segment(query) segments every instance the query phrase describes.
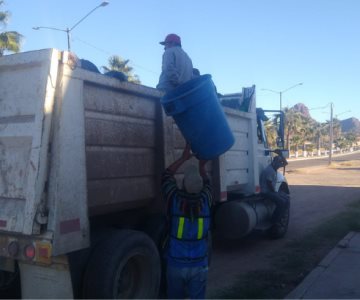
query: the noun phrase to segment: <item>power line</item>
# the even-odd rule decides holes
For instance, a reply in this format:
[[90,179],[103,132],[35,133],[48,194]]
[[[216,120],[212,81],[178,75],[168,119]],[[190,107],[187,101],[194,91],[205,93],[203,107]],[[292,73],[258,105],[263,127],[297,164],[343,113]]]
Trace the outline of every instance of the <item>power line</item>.
[[328,106],[332,104],[333,103],[329,103],[326,105],[321,107],[309,108],[309,110],[313,110],[324,109],[328,107]]
[[[110,56],[114,55],[114,54],[109,52],[109,51],[103,49],[89,43],[77,37],[74,37],[74,39],[75,39],[90,47],[92,47],[94,49],[104,53]],[[130,60],[128,61],[132,64],[131,65],[137,68],[141,69],[150,73],[158,75],[159,73],[144,67],[134,63]]]

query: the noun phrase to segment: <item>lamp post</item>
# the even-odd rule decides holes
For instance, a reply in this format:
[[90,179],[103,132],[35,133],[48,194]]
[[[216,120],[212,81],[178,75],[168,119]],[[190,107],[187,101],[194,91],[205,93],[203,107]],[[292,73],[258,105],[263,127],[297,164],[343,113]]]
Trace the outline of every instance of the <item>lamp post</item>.
[[69,53],[71,49],[70,42],[70,32],[76,27],[92,13],[97,9],[101,7],[107,6],[110,3],[107,1],[103,1],[103,2],[94,8],[89,12],[81,19],[70,28],[68,26],[66,29],[62,29],[58,28],[50,27],[43,26],[33,27],[34,30],[47,29],[65,32],[67,35],[67,41],[68,49]]
[[281,91],[277,91],[270,89],[260,89],[263,91],[269,91],[274,93],[279,94],[280,98],[280,110],[282,110],[282,94],[298,86],[303,85],[303,83],[300,83],[296,84],[286,89]]

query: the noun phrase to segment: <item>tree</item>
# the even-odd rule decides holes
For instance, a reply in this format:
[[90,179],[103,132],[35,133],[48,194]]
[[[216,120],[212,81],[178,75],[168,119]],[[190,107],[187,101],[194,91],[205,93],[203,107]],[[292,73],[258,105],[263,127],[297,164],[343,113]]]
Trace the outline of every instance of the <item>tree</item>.
[[311,151],[312,152],[314,148],[314,144],[320,145],[318,141],[319,137],[319,133],[318,129],[319,123],[315,121],[315,120],[308,116],[309,117],[305,117],[304,121],[304,133],[303,146],[303,150],[304,156],[307,151]]
[[[24,37],[19,33],[15,31],[2,31],[4,32],[0,32],[0,57],[4,55],[5,51],[15,52],[16,53],[20,51],[20,47],[21,41]],[[10,17],[10,13],[7,11],[0,11],[0,25],[5,28],[8,22]],[[4,4],[4,3],[5,2],[0,0],[0,7]]]
[[351,148],[355,143],[356,141],[356,136],[354,133],[350,132],[348,133],[346,133],[338,137],[335,141],[336,146],[340,148],[341,151],[344,150]]
[[270,119],[266,121],[265,121],[264,125],[267,139],[269,149],[270,148],[276,149],[276,143],[277,133],[275,123],[276,122],[275,119]]
[[299,145],[303,142],[305,133],[305,125],[306,123],[305,118],[301,113],[297,111],[292,108],[286,108],[284,109],[285,115],[285,132],[288,150],[290,151],[291,147],[291,144],[294,144],[295,152],[297,152],[298,148]]
[[345,139],[347,140],[347,144],[350,148],[351,147],[355,144],[356,144],[357,138],[356,134],[352,132],[349,132],[345,134]]
[[129,61],[130,60],[125,60],[121,58],[121,57],[117,55],[112,55],[108,60],[108,66],[104,66],[102,67],[105,72],[112,71],[116,71],[124,73],[128,78],[128,81],[134,83],[140,84],[141,83],[139,78],[138,75],[133,74],[133,68],[128,65]]
[[321,122],[316,122],[313,124],[314,132],[314,141],[317,146],[317,149],[318,155],[321,155],[321,145],[323,136],[325,136],[329,133],[326,130],[326,124],[320,123]]

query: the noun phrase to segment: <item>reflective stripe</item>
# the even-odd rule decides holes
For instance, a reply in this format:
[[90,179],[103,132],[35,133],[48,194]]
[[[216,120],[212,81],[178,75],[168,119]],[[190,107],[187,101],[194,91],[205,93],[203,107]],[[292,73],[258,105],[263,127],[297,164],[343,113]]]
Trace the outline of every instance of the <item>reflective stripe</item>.
[[204,219],[203,218],[199,218],[198,221],[198,231],[197,238],[200,239],[202,238],[203,234],[203,229],[204,221],[203,223]]
[[179,223],[178,227],[177,236],[178,239],[181,239],[183,235],[184,221],[184,217],[180,217],[179,219]]

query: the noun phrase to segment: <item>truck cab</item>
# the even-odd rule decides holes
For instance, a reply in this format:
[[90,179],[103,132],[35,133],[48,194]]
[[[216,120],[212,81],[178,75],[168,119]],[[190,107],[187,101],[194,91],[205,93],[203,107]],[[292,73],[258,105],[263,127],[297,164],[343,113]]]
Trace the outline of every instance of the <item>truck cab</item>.
[[[247,125],[233,127],[234,134],[239,135],[243,131],[241,138],[246,141],[241,142],[241,149],[236,153],[237,144],[219,159],[222,166],[222,181],[223,187],[226,191],[217,206],[215,217],[215,225],[220,236],[232,239],[237,239],[247,235],[254,230],[260,230],[266,232],[273,238],[281,238],[286,234],[289,220],[289,206],[283,218],[283,224],[273,224],[270,220],[276,205],[262,195],[259,182],[260,176],[264,169],[270,165],[274,156],[279,155],[285,158],[289,157],[288,150],[285,149],[284,130],[285,117],[283,112],[278,110],[264,110],[255,106],[256,100],[255,86],[248,88],[243,88],[242,93],[221,95],[220,100],[231,124],[231,113],[241,114],[241,121],[247,120]],[[284,172],[277,172],[276,192],[283,193],[288,197],[290,193]],[[244,177],[237,175],[236,180],[243,178],[243,183],[238,185],[239,181],[235,181],[236,185],[229,184],[229,174],[234,173],[237,165],[242,165],[246,173]],[[244,131],[239,128],[247,128]],[[227,157],[231,157],[227,163]]]

